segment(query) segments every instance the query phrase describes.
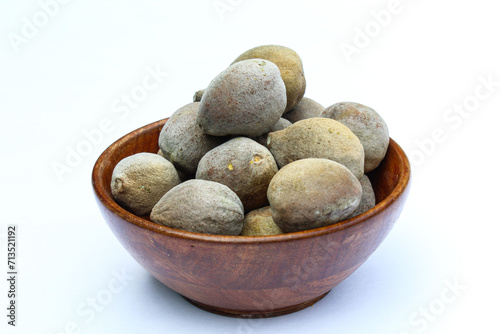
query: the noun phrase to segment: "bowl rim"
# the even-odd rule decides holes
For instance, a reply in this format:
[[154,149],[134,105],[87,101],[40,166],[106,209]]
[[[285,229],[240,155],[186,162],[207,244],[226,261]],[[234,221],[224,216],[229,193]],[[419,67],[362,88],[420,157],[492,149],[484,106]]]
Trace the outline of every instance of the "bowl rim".
[[375,216],[387,208],[400,197],[409,184],[411,167],[408,159],[405,153],[399,145],[390,137],[389,144],[397,153],[402,160],[403,167],[399,176],[399,180],[393,191],[385,198],[370,209],[361,214],[346,220],[322,227],[302,231],[285,233],[276,235],[260,236],[240,236],[218,235],[193,232],[175,229],[162,225],[153,222],[135,215],[129,212],[117,204],[111,196],[107,196],[104,186],[102,178],[99,178],[99,172],[105,164],[111,150],[121,145],[132,137],[144,132],[150,131],[163,125],[169,118],[165,118],[136,129],[121,137],[104,150],[96,161],[93,168],[91,178],[92,184],[96,198],[108,210],[115,215],[130,223],[153,232],[168,236],[196,241],[230,244],[250,244],[273,243],[310,238],[332,233],[341,230],[360,224]]

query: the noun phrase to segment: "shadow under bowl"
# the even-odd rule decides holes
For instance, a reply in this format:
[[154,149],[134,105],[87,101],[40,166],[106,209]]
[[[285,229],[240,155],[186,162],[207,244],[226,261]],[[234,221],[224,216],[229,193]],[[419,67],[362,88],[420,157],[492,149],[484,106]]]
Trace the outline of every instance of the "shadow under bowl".
[[125,157],[142,152],[156,153],[158,149],[158,137],[167,118],[140,128],[122,137],[106,149],[96,161],[92,174],[92,184],[98,205],[106,222],[114,234],[134,259],[157,279],[198,307],[217,314],[246,318],[279,316],[300,310],[315,303],[364,263],[386,237],[399,217],[409,192],[410,174],[410,164],[401,147],[391,139],[386,156],[378,168],[368,174],[376,195],[376,206],[363,214],[329,226],[304,231],[271,236],[227,236],[196,233],[173,229],[150,221],[147,217],[138,217],[119,206],[113,199],[110,188],[112,172],[116,164]]

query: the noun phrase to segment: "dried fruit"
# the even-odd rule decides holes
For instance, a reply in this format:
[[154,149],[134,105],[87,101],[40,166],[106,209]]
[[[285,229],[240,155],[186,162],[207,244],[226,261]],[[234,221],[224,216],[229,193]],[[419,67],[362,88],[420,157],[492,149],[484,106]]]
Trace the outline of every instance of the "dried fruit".
[[154,207],[151,214],[151,220],[156,223],[164,225],[172,228],[201,233],[228,235],[239,235],[242,229],[244,216],[243,206],[237,195],[226,186],[216,182],[195,179],[186,181],[175,187],[165,194]]
[[250,59],[233,64],[217,76],[207,87],[201,99],[197,119],[206,134],[217,136],[234,135],[241,135],[254,137],[267,133],[280,118],[284,111],[286,104],[286,95],[285,84],[281,78],[279,68],[270,61],[261,59]]
[[272,235],[283,234],[282,230],[275,224],[272,218],[271,210],[271,206],[267,206],[252,211],[246,214],[244,221],[243,228],[241,234],[243,236],[255,236]]
[[274,157],[279,167],[282,167],[289,163],[300,159],[309,158],[322,158],[334,160],[346,166],[357,178],[361,178],[363,174],[364,156],[363,148],[361,143],[351,130],[340,122],[326,118],[310,118],[295,123],[283,130],[270,133],[267,140],[267,145]]
[[362,195],[361,200],[359,205],[356,209],[351,216],[352,217],[356,216],[367,211],[376,205],[376,201],[375,194],[371,183],[369,179],[366,175],[362,175],[364,176],[359,180],[362,187]]
[[119,204],[123,206],[136,215],[145,215],[149,214],[154,206],[163,195],[169,190],[181,182],[173,164],[157,154],[151,153],[139,153],[123,159],[116,165],[112,173],[111,188],[112,195]]
[[274,222],[285,232],[295,232],[329,225],[347,218],[352,214],[359,204],[362,196],[362,188],[356,177],[344,166],[332,160],[311,158],[293,162],[280,169],[271,182],[268,189],[268,197]]
[[195,93],[193,97],[193,102],[197,102],[201,101],[201,99],[205,91],[205,89],[201,89],[196,92]]
[[200,161],[195,178],[219,182],[227,186],[237,194],[243,203],[246,212],[267,205],[267,188],[271,180],[278,170],[276,163],[272,155],[267,148],[248,138],[244,137],[239,137],[232,139],[208,152]]
[[361,142],[363,146],[365,154],[364,172],[366,173],[376,168],[385,156],[389,143],[389,133],[388,128],[385,122],[379,114],[371,108],[361,104],[352,102],[343,102],[332,105],[322,112],[321,117],[326,117],[334,119],[344,124],[351,129]]
[[167,121],[160,132],[159,141],[159,146],[165,158],[173,163],[177,169],[188,174],[195,174],[199,162],[205,153],[227,140],[227,138],[211,136],[204,133],[197,122],[197,114],[199,103],[195,102],[186,105],[176,111]]
[[303,98],[306,88],[306,84],[303,67],[301,59],[297,53],[291,49],[287,47],[276,45],[263,45],[250,49],[239,56],[233,63],[249,59],[257,58],[269,60],[278,66],[281,73],[281,75],[286,87],[286,96],[287,100],[285,112],[291,110]]
[[265,146],[267,143],[267,137],[269,133],[285,129],[286,128],[292,124],[291,122],[284,118],[280,118],[280,120],[271,128],[269,132],[255,138],[252,138],[260,144]]
[[283,115],[283,118],[287,119],[291,122],[294,123],[300,120],[310,118],[319,117],[325,108],[322,105],[315,101],[306,97],[305,96],[302,100],[289,111]]

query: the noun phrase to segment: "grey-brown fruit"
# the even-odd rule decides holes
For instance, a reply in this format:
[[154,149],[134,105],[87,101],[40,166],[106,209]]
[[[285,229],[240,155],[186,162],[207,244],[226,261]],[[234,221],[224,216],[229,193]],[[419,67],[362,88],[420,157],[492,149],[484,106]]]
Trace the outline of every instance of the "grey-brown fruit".
[[363,177],[364,163],[364,154],[362,145],[360,141],[348,127],[337,121],[326,118],[312,118],[301,120],[295,123],[283,130],[270,133],[267,138],[267,146],[270,150],[280,168],[291,162],[301,159],[308,158],[324,158],[336,161],[344,165],[358,178]]
[[365,155],[364,172],[366,173],[376,168],[385,156],[389,143],[389,133],[387,125],[380,115],[376,111],[371,108],[361,104],[352,102],[342,102],[333,105],[327,108],[322,112],[321,117],[325,117],[334,119],[344,124],[352,130],[360,140],[364,148]]
[[364,176],[359,180],[362,187],[362,195],[361,200],[359,205],[356,209],[351,216],[352,217],[356,216],[367,211],[376,205],[376,201],[375,194],[371,183],[369,179],[366,175],[362,175]]
[[[178,175],[182,183],[183,182],[187,180],[195,178],[196,177],[192,174],[187,173],[179,170],[176,168]],[[160,148],[157,153],[160,156],[166,159]]]
[[203,90],[199,90],[194,94],[193,98],[193,102],[200,102],[205,90],[206,89],[201,89]]
[[141,216],[149,214],[154,206],[163,195],[172,188],[181,182],[173,164],[157,154],[151,153],[139,153],[122,159],[115,167],[112,174],[111,189],[112,194],[116,201],[125,208],[135,214]]
[[289,120],[282,118],[280,118],[273,126],[270,131],[271,132],[282,130],[293,124]]
[[257,137],[252,139],[256,140],[258,143],[265,146],[267,143],[267,135],[271,132],[282,130],[293,124],[290,121],[284,118],[280,118],[280,120],[271,128],[269,132]]
[[263,45],[251,49],[238,56],[233,63],[248,59],[257,58],[269,60],[279,67],[281,75],[286,87],[287,102],[285,112],[290,110],[301,100],[304,95],[306,87],[306,80],[305,80],[303,67],[301,59],[297,53],[291,49],[283,46],[275,45]]
[[272,235],[283,234],[282,230],[275,224],[272,218],[271,210],[271,206],[267,206],[252,211],[246,214],[244,219],[243,228],[241,234],[243,236],[255,236]]
[[173,228],[193,232],[224,235],[239,235],[242,229],[244,216],[243,208],[242,204],[237,195],[226,186],[216,182],[195,179],[186,181],[175,187],[165,194],[154,207],[151,214],[151,220],[156,223],[164,225]]
[[227,186],[237,194],[243,203],[246,212],[267,205],[268,203],[266,194],[269,183],[278,170],[276,163],[272,155],[267,148],[248,138],[244,137],[239,137],[232,139],[208,152],[200,161],[197,169],[196,178],[218,182]]
[[198,114],[198,122],[202,127],[205,133],[216,136],[235,135],[241,135],[255,137],[267,132],[280,118],[284,111],[286,104],[286,95],[285,84],[281,78],[279,68],[269,60],[251,59],[233,64],[213,79],[206,89],[201,99]]
[[306,230],[326,226],[343,220],[349,217],[359,205],[362,194],[362,188],[357,178],[344,166],[332,160],[311,158],[293,162],[280,169],[271,182],[268,189],[268,196],[274,222],[286,233]]
[[160,133],[159,140],[159,146],[165,158],[173,163],[176,168],[181,171],[188,174],[195,174],[198,163],[205,153],[227,140],[227,138],[211,136],[204,133],[197,122],[197,114],[199,103],[194,102],[186,105],[179,109],[167,120]]
[[305,96],[302,100],[289,111],[283,115],[283,118],[287,119],[291,122],[294,123],[300,120],[310,118],[319,117],[325,108],[322,105],[315,101],[306,97]]

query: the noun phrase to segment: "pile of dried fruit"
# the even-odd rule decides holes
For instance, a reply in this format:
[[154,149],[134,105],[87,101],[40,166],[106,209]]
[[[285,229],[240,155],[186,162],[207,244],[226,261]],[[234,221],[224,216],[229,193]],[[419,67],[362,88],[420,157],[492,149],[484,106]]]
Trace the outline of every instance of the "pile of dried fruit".
[[112,177],[111,190],[116,201],[135,215],[150,216],[151,221],[173,228],[202,233],[233,235],[268,235],[306,230],[329,225],[363,213],[375,205],[375,194],[366,173],[375,169],[385,156],[389,142],[388,128],[379,114],[367,106],[350,102],[337,103],[325,109],[318,103],[304,96],[306,86],[301,59],[293,50],[282,46],[268,45],[254,48],[242,54],[226,69],[213,79],[206,89],[196,92],[194,101],[177,110],[166,122],[160,134],[158,154],[140,153],[125,158],[116,165]]

